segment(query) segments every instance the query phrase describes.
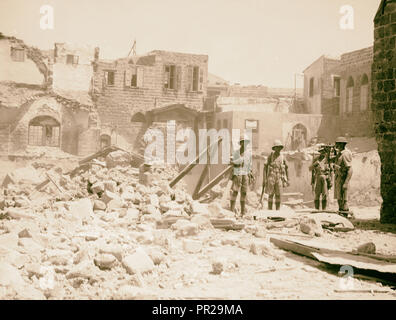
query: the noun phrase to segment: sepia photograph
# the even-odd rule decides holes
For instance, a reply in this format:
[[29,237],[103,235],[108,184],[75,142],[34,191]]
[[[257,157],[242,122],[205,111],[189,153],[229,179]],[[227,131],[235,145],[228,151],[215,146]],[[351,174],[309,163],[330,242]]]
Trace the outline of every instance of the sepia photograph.
[[396,300],[396,0],[81,0],[0,0],[0,300],[151,300],[144,311],[147,317],[202,318],[212,315],[254,319],[246,301],[291,300]]

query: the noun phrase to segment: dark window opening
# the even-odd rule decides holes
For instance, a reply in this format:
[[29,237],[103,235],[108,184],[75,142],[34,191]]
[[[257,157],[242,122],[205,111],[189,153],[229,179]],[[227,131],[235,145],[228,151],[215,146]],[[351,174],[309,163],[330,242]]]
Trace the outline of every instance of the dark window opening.
[[35,146],[41,146],[60,147],[60,126],[58,122],[54,119],[48,116],[40,116],[33,119],[29,124],[29,129],[28,144]]
[[100,139],[101,149],[103,149],[107,147],[111,146],[111,137],[109,135],[105,134],[101,135]]
[[115,72],[113,71],[105,71],[104,76],[105,74],[105,84],[110,86],[114,85],[115,81]]
[[66,64],[70,64],[74,65],[78,64],[78,61],[79,57],[75,55],[72,55],[68,54],[66,58]]
[[24,49],[15,48],[11,48],[11,57],[13,61],[19,62],[23,62],[25,58],[25,54]]
[[166,66],[165,67],[165,71],[164,88],[169,89],[175,89],[176,87],[176,66],[174,65],[168,65]]
[[334,95],[335,97],[339,97],[340,95],[340,77],[334,77],[334,81],[333,85],[334,89]]
[[133,87],[137,87],[137,75],[135,72],[133,75],[132,73],[131,82],[131,86]]
[[194,67],[193,70],[193,82],[192,91],[198,91],[199,77],[199,67]]
[[314,78],[310,78],[309,89],[309,95],[311,98],[314,94]]

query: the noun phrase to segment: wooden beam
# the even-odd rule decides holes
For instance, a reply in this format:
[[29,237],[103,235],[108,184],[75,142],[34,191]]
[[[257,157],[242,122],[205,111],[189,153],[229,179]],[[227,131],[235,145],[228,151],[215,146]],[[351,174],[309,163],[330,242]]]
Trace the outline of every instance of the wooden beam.
[[211,181],[198,193],[197,198],[197,199],[199,198],[216,185],[223,179],[225,175],[230,173],[234,166],[230,165],[225,169]]
[[175,185],[188,173],[199,163],[199,159],[204,155],[206,154],[208,149],[222,141],[222,140],[221,136],[220,138],[209,146],[204,149],[200,154],[183,169],[170,183],[169,186],[172,187]]
[[209,166],[210,165],[206,164],[203,170],[196,186],[193,192],[192,198],[195,200],[198,193],[201,187],[203,182],[206,177],[209,170]]

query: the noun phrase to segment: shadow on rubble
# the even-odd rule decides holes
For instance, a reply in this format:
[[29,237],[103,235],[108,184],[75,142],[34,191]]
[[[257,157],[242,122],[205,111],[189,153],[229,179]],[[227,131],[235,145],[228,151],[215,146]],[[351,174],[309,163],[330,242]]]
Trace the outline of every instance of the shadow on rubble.
[[[355,268],[353,278],[364,280],[370,282],[379,282],[383,285],[389,286],[392,290],[396,290],[396,281],[394,278],[394,274],[390,273],[382,273],[372,270],[366,270]],[[296,261],[301,262],[309,266],[332,275],[337,275],[341,278],[345,276],[345,273],[340,273],[341,267],[340,265],[333,265],[325,263],[303,256],[290,252],[286,252],[285,255],[286,257]],[[307,269],[307,272],[316,272],[313,270]]]
[[350,221],[352,222],[356,229],[361,230],[371,230],[396,234],[396,224],[383,224],[377,219],[372,219],[368,220],[362,219],[351,219]]

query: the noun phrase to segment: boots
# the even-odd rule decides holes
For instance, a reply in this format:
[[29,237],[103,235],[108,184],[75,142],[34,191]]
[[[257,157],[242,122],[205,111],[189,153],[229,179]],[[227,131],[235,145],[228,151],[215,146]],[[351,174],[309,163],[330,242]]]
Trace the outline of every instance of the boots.
[[235,207],[236,201],[235,200],[231,200],[231,206],[230,211],[234,212],[235,211]]
[[276,201],[276,210],[280,210],[280,202],[278,201]]
[[241,209],[241,216],[243,217],[245,213],[245,201],[240,201]]
[[268,209],[271,210],[272,210],[273,206],[273,201],[270,201],[269,199],[268,204]]
[[327,204],[327,200],[326,199],[322,199],[322,210],[326,210]]
[[319,210],[320,200],[314,200],[315,209],[318,210]]

